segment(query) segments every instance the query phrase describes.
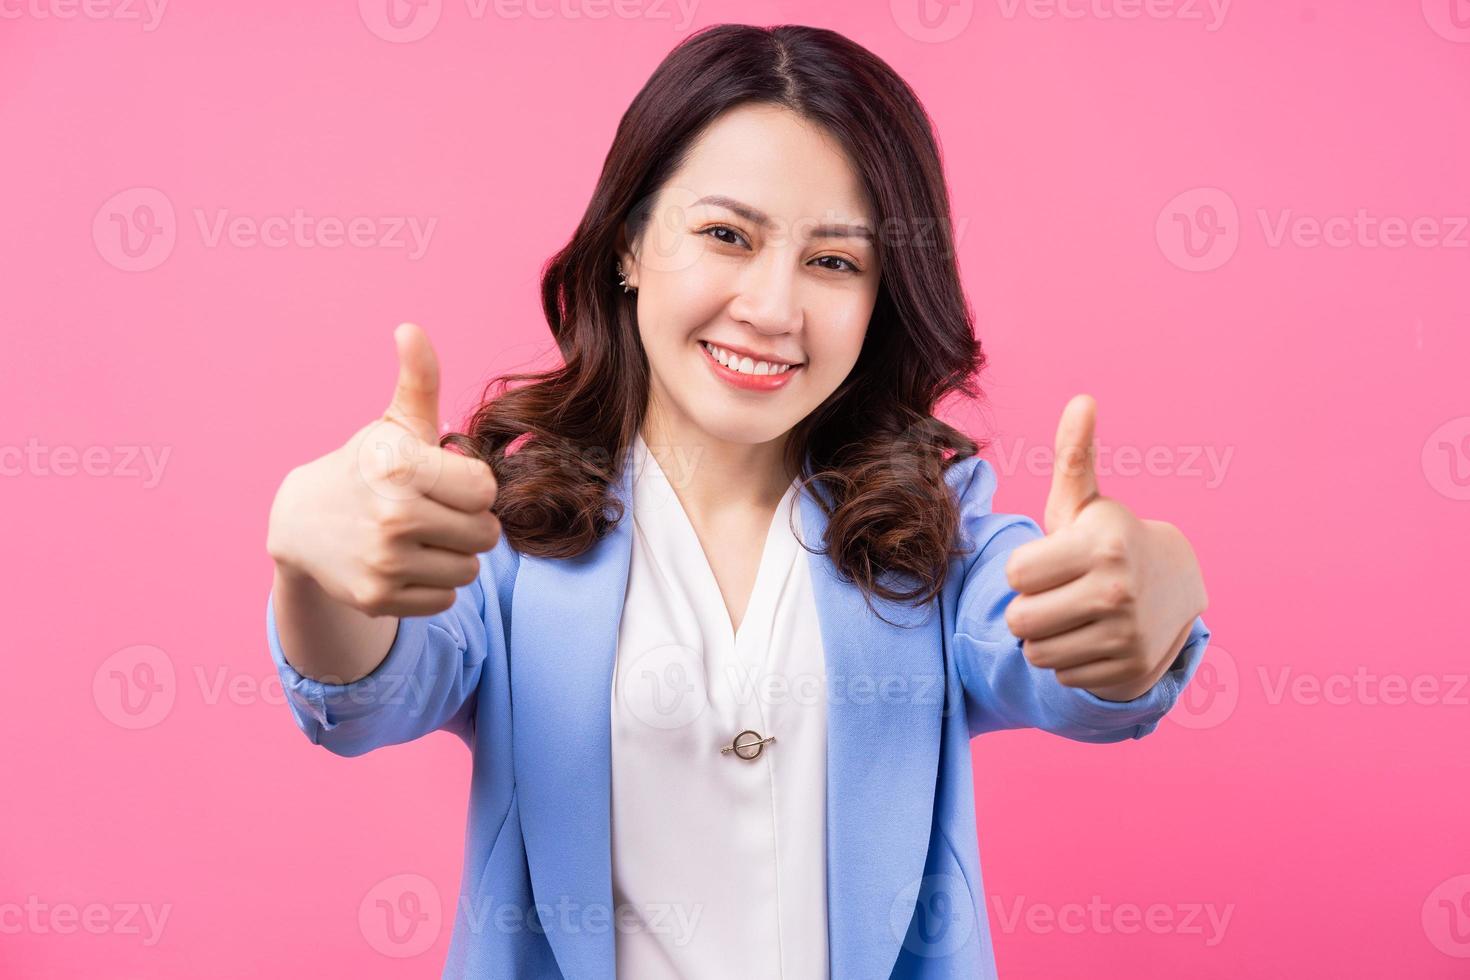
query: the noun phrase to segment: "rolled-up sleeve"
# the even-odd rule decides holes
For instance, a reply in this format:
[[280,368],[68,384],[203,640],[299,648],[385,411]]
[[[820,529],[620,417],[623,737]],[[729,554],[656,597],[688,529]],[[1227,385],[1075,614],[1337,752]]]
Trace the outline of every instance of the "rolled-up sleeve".
[[287,703],[298,727],[311,741],[341,756],[356,756],[382,746],[407,742],[439,729],[451,730],[468,743],[473,734],[476,691],[492,633],[486,622],[486,594],[483,581],[490,572],[482,554],[480,576],[471,584],[458,588],[453,606],[430,617],[400,617],[397,633],[383,661],[370,674],[349,683],[328,683],[300,674],[286,659],[278,631],[273,593],[268,599],[266,614],[268,647],[281,681]]
[[956,610],[953,654],[964,691],[969,731],[972,737],[989,731],[1034,727],[1078,741],[1100,743],[1140,738],[1154,731],[1196,672],[1211,635],[1200,616],[1195,619],[1187,639],[1168,671],[1146,693],[1126,702],[1104,700],[1086,690],[1061,684],[1052,669],[1033,666],[1023,653],[1021,641],[1010,632],[1005,620],[1005,608],[1017,594],[1009,585],[1004,569],[1009,552],[1044,533],[1034,520],[1021,515],[991,513],[991,503],[997,479],[986,460],[965,460],[969,473],[960,477],[961,529],[975,548],[962,560],[963,578]]

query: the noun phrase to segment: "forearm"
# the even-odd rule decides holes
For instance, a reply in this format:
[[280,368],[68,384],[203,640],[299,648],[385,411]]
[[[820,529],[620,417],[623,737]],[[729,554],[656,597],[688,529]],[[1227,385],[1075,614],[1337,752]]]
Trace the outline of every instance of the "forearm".
[[348,683],[368,675],[384,660],[397,634],[399,619],[394,616],[372,616],[332,598],[307,575],[288,571],[277,563],[273,584],[273,603],[282,651],[293,668],[304,676],[326,683]]

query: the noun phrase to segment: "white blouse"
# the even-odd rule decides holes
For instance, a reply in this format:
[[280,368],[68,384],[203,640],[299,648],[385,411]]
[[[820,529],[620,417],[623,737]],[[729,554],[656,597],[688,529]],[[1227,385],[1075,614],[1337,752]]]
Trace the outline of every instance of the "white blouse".
[[[613,676],[611,768],[611,842],[617,976],[634,980],[828,977],[826,899],[826,685],[822,645],[807,556],[787,524],[800,530],[796,483],[787,490],[770,524],[748,606],[736,632],[696,532],[676,494],[683,461],[673,454],[654,455],[639,436],[632,453],[634,540]],[[736,751],[724,751],[746,729]]]

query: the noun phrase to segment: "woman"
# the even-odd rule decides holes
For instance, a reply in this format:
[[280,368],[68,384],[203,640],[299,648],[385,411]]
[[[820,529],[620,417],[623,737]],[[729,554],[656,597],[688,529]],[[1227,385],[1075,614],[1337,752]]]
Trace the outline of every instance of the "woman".
[[1083,742],[1110,742],[1149,734],[1196,670],[1208,638],[1201,573],[1183,535],[1098,494],[1091,466],[1094,404],[1080,395],[1064,411],[1045,533],[1028,517],[991,513],[995,476],[971,439],[933,417],[942,396],[969,395],[984,360],[959,285],[937,144],[913,92],[875,56],[829,30],[721,25],[691,36],[667,57],[625,114],[580,228],[543,272],[543,305],[565,363],[554,371],[501,378],[463,432],[439,437],[436,360],[423,332],[409,324],[396,330],[401,375],[390,409],[333,453],[290,472],[272,508],[268,547],[278,566],[267,613],[269,643],[297,723],[312,741],[348,757],[446,728],[467,742],[475,759],[463,877],[447,977],[972,977],[994,975],[976,844],[968,739],[983,732],[1031,725]]

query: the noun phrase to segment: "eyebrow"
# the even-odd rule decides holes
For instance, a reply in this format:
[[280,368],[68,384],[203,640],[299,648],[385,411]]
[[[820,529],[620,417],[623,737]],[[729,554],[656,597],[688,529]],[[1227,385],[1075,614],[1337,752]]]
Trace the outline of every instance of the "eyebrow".
[[[707,195],[694,202],[692,206],[711,205],[722,207],[763,228],[769,229],[775,227],[775,222],[762,211],[730,197],[722,195]],[[816,226],[810,232],[812,238],[860,238],[872,242],[873,232],[866,225],[827,224]]]

